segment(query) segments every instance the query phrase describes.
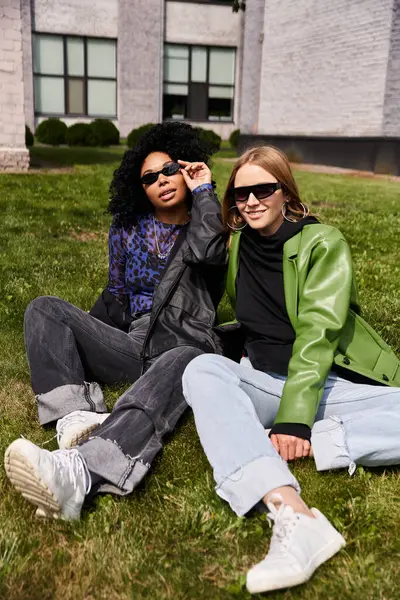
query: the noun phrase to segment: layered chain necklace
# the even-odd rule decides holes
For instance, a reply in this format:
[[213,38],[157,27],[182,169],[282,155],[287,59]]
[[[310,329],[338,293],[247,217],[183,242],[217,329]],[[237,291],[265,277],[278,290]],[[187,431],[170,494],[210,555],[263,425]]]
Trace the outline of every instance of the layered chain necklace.
[[[163,253],[161,252],[157,233],[156,222],[154,215],[152,216],[154,233],[155,238],[156,254],[158,258],[163,260],[167,258],[172,250],[173,247],[175,243],[176,239],[175,238],[172,242]],[[187,224],[188,223],[190,219],[189,220],[182,224],[182,226]]]

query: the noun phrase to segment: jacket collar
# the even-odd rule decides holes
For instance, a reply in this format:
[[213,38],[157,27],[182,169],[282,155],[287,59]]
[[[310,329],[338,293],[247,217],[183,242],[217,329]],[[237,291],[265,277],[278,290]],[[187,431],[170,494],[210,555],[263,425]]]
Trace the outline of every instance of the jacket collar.
[[283,250],[283,270],[284,292],[286,308],[292,327],[295,329],[298,311],[298,281],[297,258],[302,236],[302,229],[300,232],[285,242]]

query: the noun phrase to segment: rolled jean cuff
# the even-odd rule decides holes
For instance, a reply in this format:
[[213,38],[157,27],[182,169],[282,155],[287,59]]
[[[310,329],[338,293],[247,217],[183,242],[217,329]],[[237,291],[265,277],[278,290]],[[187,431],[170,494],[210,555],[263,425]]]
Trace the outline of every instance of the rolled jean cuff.
[[261,456],[242,467],[232,474],[221,481],[216,487],[216,491],[218,495],[229,503],[232,509],[238,516],[242,516],[249,512],[266,494],[277,488],[284,486],[291,486],[300,494],[300,487],[297,481],[291,473],[285,461],[279,458],[274,458]]
[[38,410],[39,421],[41,425],[47,424],[59,419],[72,412],[77,410],[81,410],[102,413],[108,412],[100,386],[95,382],[89,383],[85,383],[81,385],[71,384],[60,386],[46,393],[37,395],[36,399]]
[[78,450],[85,460],[90,473],[94,473],[99,476],[104,480],[96,489],[96,493],[104,492],[108,492],[123,496],[131,493],[149,471],[150,465],[143,463],[140,459],[125,454],[115,441],[110,440],[97,437],[92,437],[87,441],[78,446]]
[[344,425],[339,417],[333,416],[326,419],[316,422],[312,429],[311,443],[313,451],[317,471],[346,468],[351,467],[353,464],[349,453]]

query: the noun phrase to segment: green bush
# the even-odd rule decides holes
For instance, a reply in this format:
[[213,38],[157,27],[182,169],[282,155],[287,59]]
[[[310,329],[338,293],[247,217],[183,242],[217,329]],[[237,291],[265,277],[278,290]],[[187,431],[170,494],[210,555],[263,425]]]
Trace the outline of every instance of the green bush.
[[28,125],[25,125],[25,144],[27,148],[32,147],[34,144],[34,137]]
[[155,124],[153,123],[148,123],[132,130],[129,134],[127,138],[127,144],[129,148],[133,148],[138,142],[142,136],[155,126]]
[[91,145],[96,146],[102,146],[119,145],[120,140],[120,136],[119,132],[117,128],[112,121],[105,119],[97,119],[90,123],[91,135]]
[[49,118],[39,124],[36,130],[35,134],[38,141],[42,143],[54,146],[57,146],[61,144],[65,144],[66,138],[67,129],[68,129],[66,124],[58,119],[54,118]]
[[237,149],[239,140],[240,133],[240,129],[237,129],[231,132],[229,139],[229,142],[232,148]]
[[221,146],[222,138],[217,134],[214,131],[205,129],[199,127],[195,129],[199,132],[200,140],[206,145],[210,154],[214,154],[214,153],[219,151]]
[[66,136],[66,143],[70,146],[92,146],[92,131],[91,124],[83,123],[75,123],[68,128]]

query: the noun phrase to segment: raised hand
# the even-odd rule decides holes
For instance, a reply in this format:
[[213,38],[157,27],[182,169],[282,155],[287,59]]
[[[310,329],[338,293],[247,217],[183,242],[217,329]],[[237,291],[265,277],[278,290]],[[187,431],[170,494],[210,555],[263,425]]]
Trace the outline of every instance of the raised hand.
[[206,183],[211,184],[212,180],[211,172],[207,165],[203,162],[190,162],[179,160],[178,162],[181,166],[181,172],[190,191],[192,191],[199,186]]

